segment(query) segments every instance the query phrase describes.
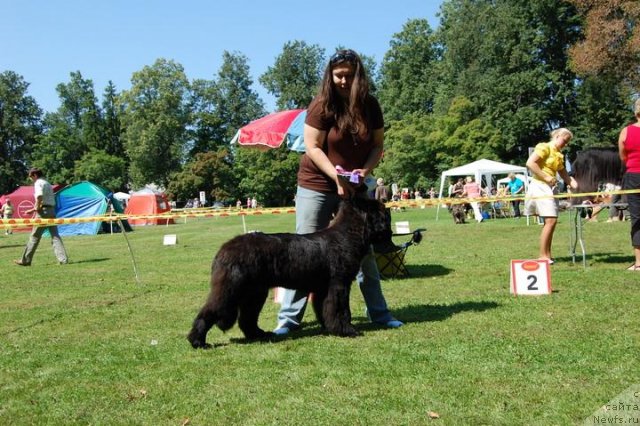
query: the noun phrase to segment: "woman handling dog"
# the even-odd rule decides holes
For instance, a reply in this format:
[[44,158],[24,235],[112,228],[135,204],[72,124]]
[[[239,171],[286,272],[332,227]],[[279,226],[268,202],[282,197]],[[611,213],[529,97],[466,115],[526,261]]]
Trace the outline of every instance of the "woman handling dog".
[[[623,190],[635,190],[640,189],[640,98],[634,102],[634,114],[637,121],[627,126],[621,130],[618,141],[620,158],[627,168],[623,179]],[[634,264],[627,268],[629,271],[640,271],[640,193],[627,193],[628,208],[631,218],[631,240],[634,251]]]
[[[360,57],[353,50],[338,50],[330,59],[325,71],[319,92],[308,107],[304,128],[304,137],[306,153],[302,156],[298,172],[298,186],[296,196],[296,234],[307,234],[326,228],[338,206],[340,199],[356,196],[366,197],[366,186],[354,185],[337,174],[336,165],[364,177],[376,167],[382,155],[384,135],[382,111],[376,99],[369,94],[368,80]],[[391,316],[381,290],[379,274],[373,253],[364,258],[357,278],[371,321],[392,328],[400,327],[404,324]],[[307,302],[307,294],[298,290],[286,289],[284,293],[275,335],[283,335],[300,328]]]
[[564,167],[564,155],[560,152],[569,142],[574,135],[566,128],[559,128],[551,131],[551,142],[538,143],[525,164],[534,175],[529,185],[525,200],[525,211],[527,216],[537,215],[543,218],[544,224],[540,237],[539,260],[548,260],[552,265],[551,249],[553,234],[557,223],[558,211],[558,206],[554,197],[557,187],[557,173],[561,177],[566,185],[573,189],[577,189],[577,184],[574,178],[569,176]]

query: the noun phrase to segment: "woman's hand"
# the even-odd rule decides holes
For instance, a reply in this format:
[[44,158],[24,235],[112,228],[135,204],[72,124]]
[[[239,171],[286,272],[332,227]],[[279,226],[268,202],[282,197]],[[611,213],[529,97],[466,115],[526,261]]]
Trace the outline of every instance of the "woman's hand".
[[[354,173],[358,173],[360,177],[364,178],[365,177],[370,173],[368,169],[364,169],[364,168],[362,169],[355,169],[351,172]],[[362,180],[363,182],[363,179]]]
[[336,183],[338,196],[343,199],[349,199],[353,197],[355,193],[355,187],[344,179],[338,176],[335,181]]

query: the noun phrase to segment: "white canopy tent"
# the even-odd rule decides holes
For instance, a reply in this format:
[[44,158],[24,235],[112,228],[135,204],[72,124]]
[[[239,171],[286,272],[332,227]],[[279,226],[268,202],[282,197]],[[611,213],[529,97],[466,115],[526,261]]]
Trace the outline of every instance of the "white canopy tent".
[[[445,182],[448,177],[469,176],[473,176],[478,183],[490,193],[493,186],[493,175],[505,175],[512,173],[523,175],[527,175],[527,169],[523,166],[518,166],[485,159],[481,159],[471,163],[448,170],[442,173],[439,194],[440,200],[443,196]],[[438,220],[439,214],[440,204],[439,203],[436,218]],[[524,180],[526,186],[528,181]]]

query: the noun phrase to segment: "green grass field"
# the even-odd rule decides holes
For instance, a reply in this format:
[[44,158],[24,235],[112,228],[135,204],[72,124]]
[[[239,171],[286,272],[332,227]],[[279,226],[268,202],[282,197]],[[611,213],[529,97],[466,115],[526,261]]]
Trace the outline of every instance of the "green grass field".
[[[407,325],[391,331],[367,323],[361,294],[354,288],[351,305],[356,327],[364,333],[356,340],[323,335],[310,309],[302,331],[275,342],[245,342],[237,326],[225,334],[214,328],[208,335],[211,350],[193,350],[184,337],[207,294],[211,259],[222,242],[244,231],[240,217],[182,220],[177,225],[139,228],[128,235],[139,269],[140,283],[136,282],[126,241],[121,234],[64,238],[71,264],[57,265],[48,240],[44,239],[30,268],[12,265],[12,260],[20,257],[28,235],[22,232],[0,237],[0,424],[271,425],[451,425],[578,424],[631,385],[640,383],[639,354],[640,320],[638,313],[640,276],[624,270],[632,261],[628,222],[585,224],[588,269],[568,256],[570,223],[568,213],[562,213],[554,241],[553,295],[516,297],[509,294],[510,259],[536,258],[540,227],[523,219],[499,219],[456,226],[444,210],[436,222],[434,207],[394,213],[393,220],[409,220],[412,228],[427,227],[423,244],[409,248],[406,261],[412,277],[382,282],[385,295],[394,315]],[[294,214],[246,217],[247,228],[267,232],[294,230]],[[259,320],[262,328],[273,329],[278,307],[270,298]],[[177,246],[162,246],[164,234],[177,234]]]

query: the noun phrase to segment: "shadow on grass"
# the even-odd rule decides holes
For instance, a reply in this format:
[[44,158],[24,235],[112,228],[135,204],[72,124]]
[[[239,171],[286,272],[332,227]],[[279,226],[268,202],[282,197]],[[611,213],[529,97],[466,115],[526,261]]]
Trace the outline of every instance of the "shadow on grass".
[[13,248],[23,247],[26,245],[24,244],[16,244],[12,245],[4,245],[0,246],[0,249]]
[[[456,303],[449,305],[416,305],[408,306],[394,310],[394,316],[406,323],[413,323],[437,321],[442,321],[456,314],[463,312],[482,312],[491,309],[499,308],[500,304],[492,301],[484,301],[482,302],[466,302]],[[236,344],[253,344],[263,342],[277,342],[285,340],[292,340],[310,337],[320,335],[328,335],[324,329],[315,321],[308,323],[303,323],[303,328],[292,332],[285,336],[281,336],[271,335],[264,339],[252,340],[241,338],[231,338],[230,341]],[[364,317],[354,318],[354,324],[357,330],[363,334],[387,328],[383,325],[372,323],[367,320]]]
[[96,258],[94,259],[74,260],[70,260],[69,263],[72,264],[92,263],[102,262],[111,260],[111,258]]
[[[605,252],[591,253],[586,252],[585,258],[588,264],[592,262],[612,264],[629,264],[634,262],[634,258],[632,254],[625,255],[620,253],[603,253]],[[572,263],[572,256],[564,256],[560,257],[555,257],[555,260],[561,262]],[[582,253],[580,253],[578,248],[575,257],[575,264],[582,263]]]
[[440,265],[432,265],[424,264],[422,265],[407,265],[407,269],[409,273],[409,276],[405,278],[427,277],[430,276],[443,276],[448,274],[453,270]]
[[491,309],[499,308],[500,304],[493,301],[482,301],[480,302],[461,302],[448,305],[412,305],[394,309],[394,316],[403,321],[409,323],[439,321],[445,320],[456,314],[463,312],[482,312]]

